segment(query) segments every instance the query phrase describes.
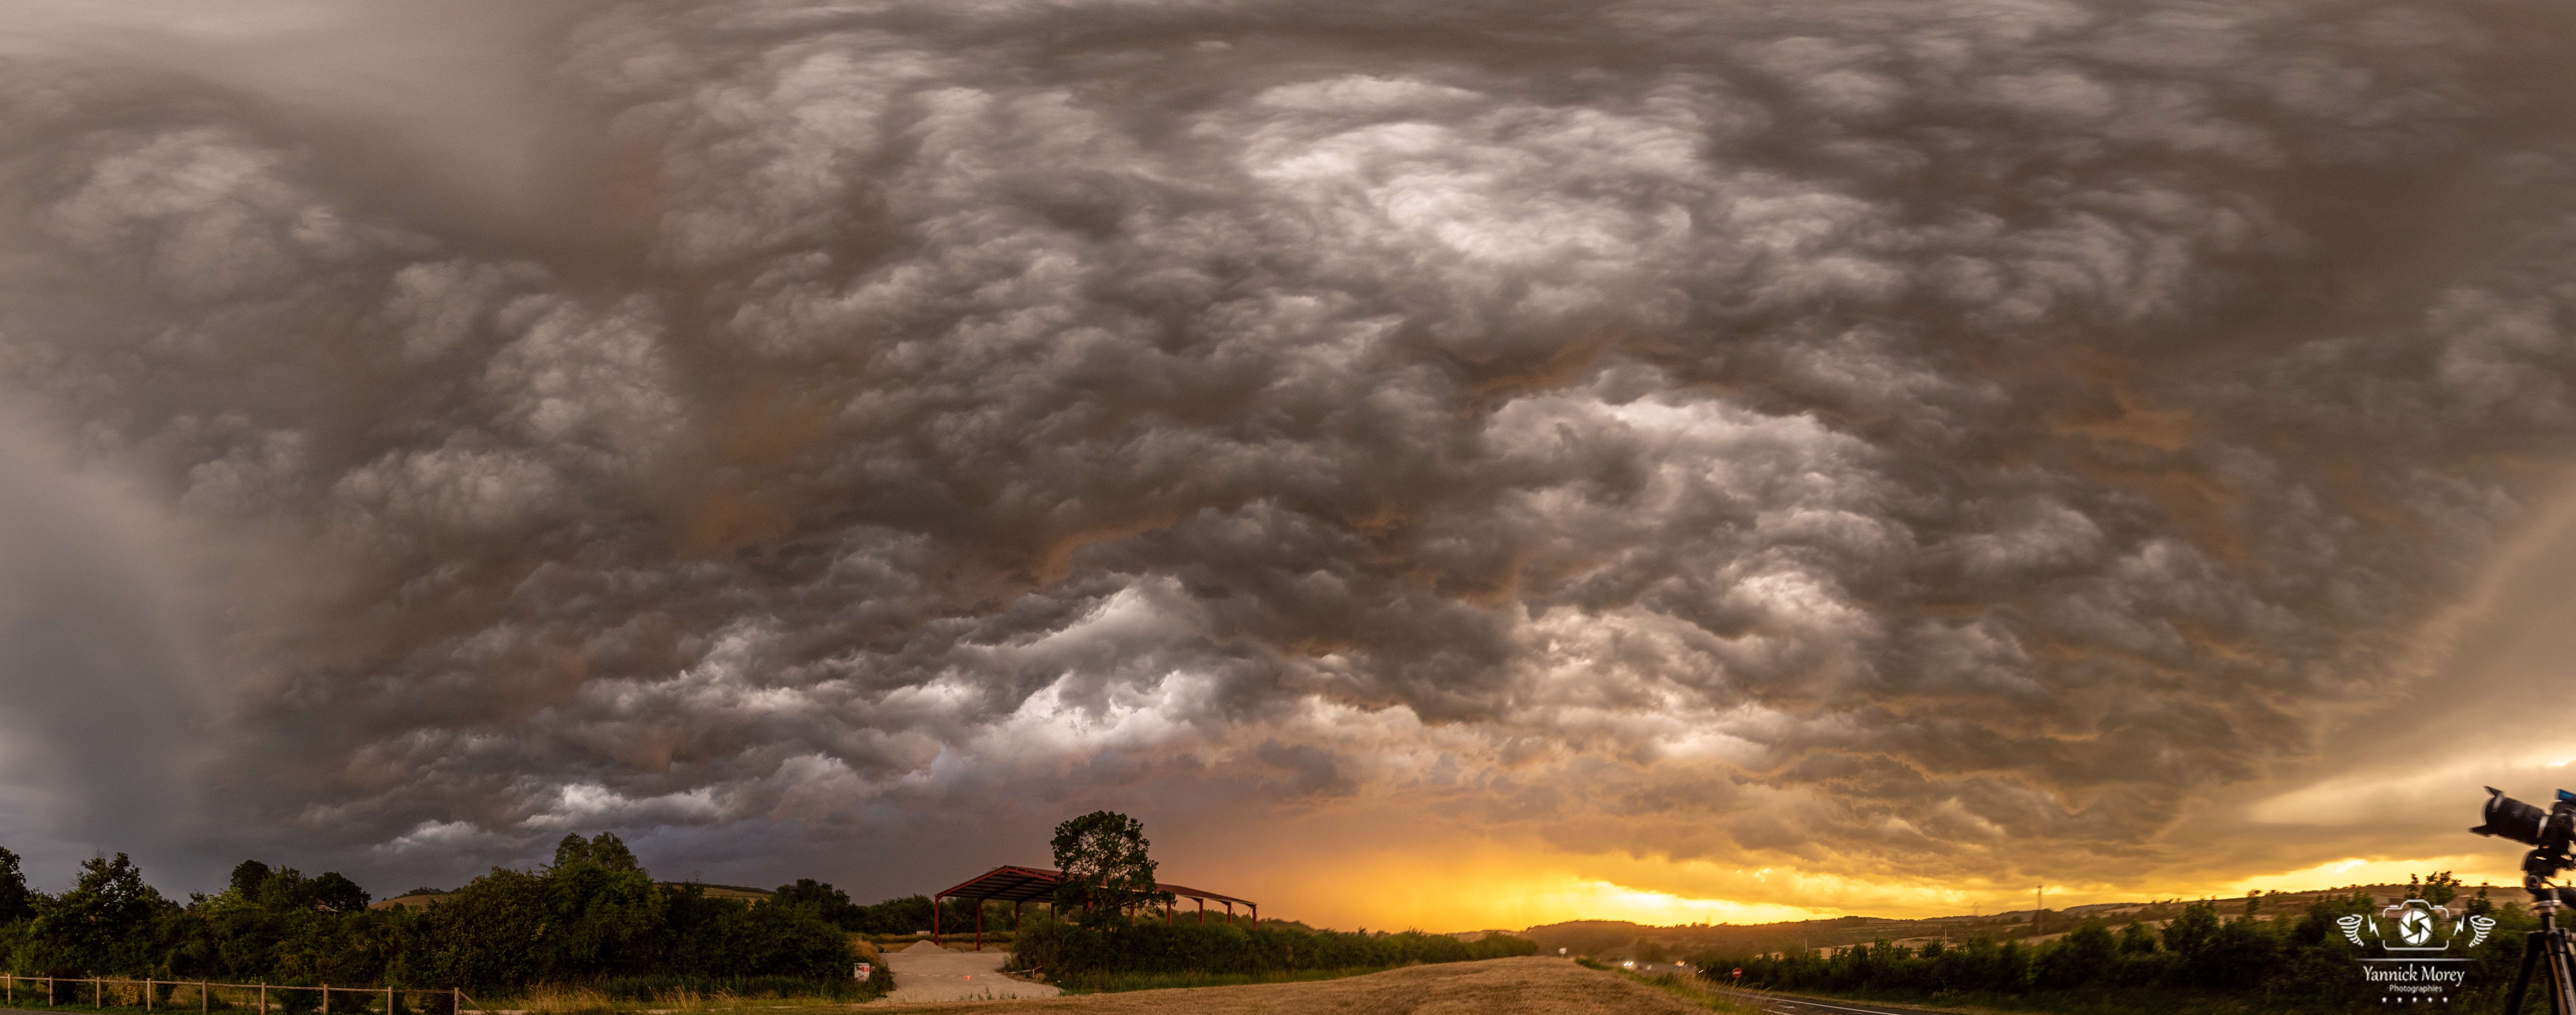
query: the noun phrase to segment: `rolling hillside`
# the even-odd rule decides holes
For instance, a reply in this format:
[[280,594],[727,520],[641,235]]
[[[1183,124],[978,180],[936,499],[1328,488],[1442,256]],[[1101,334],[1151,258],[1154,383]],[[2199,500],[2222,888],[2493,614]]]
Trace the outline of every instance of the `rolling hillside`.
[[[1622,959],[1633,958],[1652,944],[1675,958],[1710,952],[1741,953],[1784,951],[1800,948],[1832,949],[1882,939],[1912,945],[1939,940],[1959,941],[1979,935],[2022,940],[2053,938],[2094,917],[2116,928],[2134,920],[2156,925],[2177,916],[2191,900],[2169,899],[2084,905],[2038,912],[2035,930],[2032,909],[1909,920],[1860,916],[1769,924],[1652,926],[1623,921],[1576,921],[1532,927],[1517,933],[1538,943],[1544,956],[1566,947],[1570,954]],[[2295,918],[2312,902],[2324,895],[2366,892],[2387,903],[2405,897],[2406,885],[2367,885],[2298,893],[2267,894],[2259,898],[2256,913],[2260,919]],[[2497,901],[2522,901],[2525,897],[2517,887],[2490,888]],[[2216,900],[2227,916],[2244,913],[2244,897]]]

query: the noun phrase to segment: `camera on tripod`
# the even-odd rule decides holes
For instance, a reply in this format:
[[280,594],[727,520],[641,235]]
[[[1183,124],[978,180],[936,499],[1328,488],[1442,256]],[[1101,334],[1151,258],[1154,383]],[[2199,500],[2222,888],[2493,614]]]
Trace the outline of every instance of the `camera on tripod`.
[[2490,796],[2484,807],[2484,824],[2469,830],[2477,834],[2504,838],[2532,847],[2523,859],[2524,887],[2533,897],[2540,928],[2528,934],[2519,970],[2503,1010],[2506,1015],[2517,1015],[2536,966],[2545,968],[2553,1015],[2576,1015],[2576,947],[2571,947],[2568,929],[2557,925],[2554,915],[2558,909],[2576,905],[2576,889],[2549,885],[2548,879],[2576,865],[2570,846],[2576,846],[2576,793],[2558,789],[2553,806],[2546,812],[2487,786]]
[[2552,887],[2542,883],[2576,865],[2576,793],[2560,789],[2549,812],[2505,795],[2494,787],[2486,787],[2491,795],[2484,808],[2484,824],[2469,830],[2475,834],[2505,838],[2534,848],[2527,853],[2523,865],[2526,887],[2537,900],[2544,898],[2576,908],[2576,888]]

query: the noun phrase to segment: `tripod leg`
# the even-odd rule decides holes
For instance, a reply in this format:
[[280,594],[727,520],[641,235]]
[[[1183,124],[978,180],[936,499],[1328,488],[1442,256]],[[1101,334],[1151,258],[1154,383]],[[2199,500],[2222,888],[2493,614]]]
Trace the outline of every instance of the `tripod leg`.
[[2576,1015],[2576,956],[2571,956],[2567,930],[2554,929],[2546,932],[2547,959],[2550,969],[2553,1015]]
[[2519,1015],[2523,998],[2529,985],[2534,966],[2544,948],[2544,932],[2534,931],[2526,935],[2526,942],[2518,972],[2502,1011],[2502,1015]]

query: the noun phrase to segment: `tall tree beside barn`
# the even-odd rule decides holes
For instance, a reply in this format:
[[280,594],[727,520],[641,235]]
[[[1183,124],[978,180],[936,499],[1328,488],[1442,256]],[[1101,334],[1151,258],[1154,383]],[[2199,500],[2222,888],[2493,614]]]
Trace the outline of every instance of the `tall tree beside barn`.
[[1141,822],[1118,812],[1099,811],[1066,821],[1058,826],[1052,843],[1055,863],[1063,875],[1055,896],[1056,911],[1069,914],[1086,927],[1124,923],[1132,909],[1152,901],[1171,902],[1171,895],[1159,891],[1155,862],[1148,856],[1149,841],[1144,837]]
[[35,915],[35,902],[37,897],[27,886],[18,854],[0,846],[0,927],[31,918]]

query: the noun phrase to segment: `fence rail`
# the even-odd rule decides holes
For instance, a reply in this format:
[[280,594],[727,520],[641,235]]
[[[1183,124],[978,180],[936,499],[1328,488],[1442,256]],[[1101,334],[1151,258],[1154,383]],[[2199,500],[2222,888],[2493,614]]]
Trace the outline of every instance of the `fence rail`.
[[[379,1011],[370,1002],[383,998],[382,1015],[405,1015],[399,1000],[405,995],[427,995],[445,1001],[444,1012],[456,1014],[495,1015],[456,988],[368,988],[216,983],[207,981],[19,976],[13,973],[0,973],[0,999],[15,1007],[18,993],[42,982],[46,1007],[56,1007],[61,985],[71,985],[75,1005],[80,985],[91,987],[93,1009],[105,1009],[110,992],[118,995],[117,1007],[184,1012],[186,1005],[161,1003],[165,998],[176,1002],[181,988],[189,989],[199,1013],[210,1013],[220,1003],[225,1010],[248,1006],[261,1015],[290,1009],[290,1004],[272,1004],[269,992],[320,991],[319,1015],[367,1015]],[[218,998],[218,990],[247,996],[238,1001]],[[336,993],[343,1003],[334,1013],[333,1002]],[[425,1010],[436,1010],[435,1002]]]

